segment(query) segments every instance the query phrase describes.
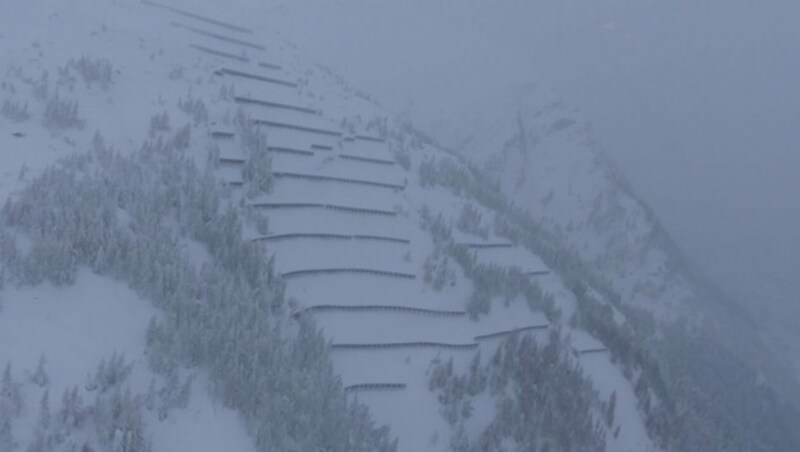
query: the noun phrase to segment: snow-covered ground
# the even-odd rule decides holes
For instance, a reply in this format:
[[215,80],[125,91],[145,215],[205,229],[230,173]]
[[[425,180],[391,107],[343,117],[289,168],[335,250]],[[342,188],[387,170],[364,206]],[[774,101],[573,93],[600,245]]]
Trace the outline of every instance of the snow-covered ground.
[[[33,435],[40,412],[39,401],[47,391],[54,417],[61,409],[61,394],[76,387],[79,397],[88,405],[101,395],[88,387],[89,377],[93,375],[101,361],[108,361],[117,353],[131,366],[131,374],[125,381],[125,389],[135,394],[146,394],[151,382],[161,382],[162,377],[149,369],[146,354],[145,331],[151,318],[160,314],[149,301],[140,297],[124,284],[83,269],[74,284],[66,287],[56,287],[48,283],[35,287],[9,288],[2,292],[4,302],[0,322],[0,362],[4,368],[10,365],[12,378],[20,387],[24,402],[21,416],[12,423],[12,432],[20,449],[25,449]],[[144,419],[147,439],[151,441],[154,450],[178,450],[217,451],[222,449],[244,451],[254,451],[236,412],[222,406],[212,398],[207,390],[207,380],[202,372],[192,370],[192,395],[188,407],[172,410],[167,418],[160,419],[156,411],[145,411]],[[94,434],[90,427],[68,437],[65,447],[80,446]],[[48,382],[42,385],[34,381],[39,360],[43,359]]]
[[[96,131],[122,153],[137,148],[152,127],[151,116],[167,111],[173,131],[194,121],[177,107],[178,101],[192,98],[204,100],[212,126],[193,125],[189,148],[197,161],[205,163],[216,145],[222,160],[216,170],[221,181],[243,183],[246,154],[233,119],[240,107],[266,133],[274,179],[271,193],[249,198],[246,186],[232,186],[230,195],[267,219],[268,232],[248,234],[275,256],[277,270],[287,276],[287,294],[299,310],[322,305],[376,307],[380,309],[308,310],[331,343],[334,368],[341,378],[350,393],[368,406],[376,423],[389,425],[401,451],[448,450],[452,430],[440,413],[440,403],[428,382],[432,365],[452,359],[458,372],[464,372],[477,352],[491,357],[507,333],[520,329],[545,341],[548,330],[558,326],[573,337],[576,358],[605,401],[616,392],[619,435],[606,435],[609,451],[653,451],[631,385],[600,343],[585,332],[575,331],[567,324],[576,303],[563,281],[535,253],[496,236],[488,210],[483,217],[491,239],[456,231],[456,242],[468,244],[495,243],[503,246],[472,249],[478,262],[529,271],[562,312],[561,325],[552,325],[543,312],[529,308],[524,299],[494,300],[490,313],[473,319],[464,314],[474,283],[451,261],[452,275],[439,291],[425,280],[425,266],[436,250],[421,209],[455,224],[465,202],[464,195],[419,184],[418,167],[427,158],[452,158],[432,145],[413,152],[409,170],[396,163],[392,139],[383,141],[386,112],[310,62],[267,29],[250,33],[135,0],[113,2],[93,0],[74,5],[52,0],[34,0],[15,17],[0,17],[0,54],[8,68],[0,98],[29,102],[31,119],[20,123],[0,118],[1,162],[0,199],[5,199],[57,159],[88,148]],[[144,393],[151,379],[161,378],[147,369],[145,333],[149,320],[160,313],[120,283],[82,271],[76,283],[67,287],[6,288],[0,294],[0,363],[11,362],[17,378],[35,370],[40,354],[46,357],[52,397],[71,385],[81,385],[100,360],[121,352],[134,364],[129,383],[134,393]],[[154,450],[254,450],[237,414],[220,406],[208,390],[202,370],[183,369],[195,377],[190,404],[159,420],[154,412],[144,416]],[[45,70],[50,89],[77,103],[83,126],[64,130],[41,125],[43,102],[28,100]],[[109,59],[113,82],[108,88],[63,80],[58,68],[84,56]],[[570,193],[572,187],[557,185],[560,179],[590,184],[576,191],[583,193],[592,188],[592,161],[581,154],[562,167],[541,169],[546,183]],[[223,5],[196,7],[187,2],[179,8],[216,20],[253,27],[254,18]],[[13,429],[22,446],[33,427],[36,410],[29,409]],[[469,422],[477,433],[494,415],[486,400],[484,409]],[[564,203],[563,218],[584,218],[586,210],[567,211],[574,204]],[[42,389],[26,382],[26,400],[37,400]],[[237,101],[235,95],[281,105],[269,105]],[[269,238],[299,232],[316,237]],[[234,137],[213,137],[212,132],[225,130]],[[323,273],[292,273],[310,269]]]

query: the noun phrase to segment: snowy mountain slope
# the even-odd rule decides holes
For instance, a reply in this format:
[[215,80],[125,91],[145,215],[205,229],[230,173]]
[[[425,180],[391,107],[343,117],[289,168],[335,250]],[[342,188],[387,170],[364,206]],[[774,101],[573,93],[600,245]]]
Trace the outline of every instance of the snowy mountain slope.
[[[139,297],[126,305],[107,303],[127,296],[120,284],[82,271],[66,289],[27,289],[8,288],[0,294],[3,304],[0,358],[11,370],[3,388],[2,449],[50,450],[83,447],[122,450],[141,450],[149,444],[156,450],[253,450],[253,442],[239,416],[210,395],[211,384],[206,384],[205,372],[195,367],[187,371],[194,389],[190,402],[173,402],[169,377],[176,371],[150,371],[147,364],[145,332],[150,317],[157,314]],[[21,10],[19,16],[4,15],[1,44],[3,57],[2,180],[3,200],[39,178],[45,168],[61,158],[110,145],[126,153],[135,150],[150,132],[172,128],[156,114],[168,111],[173,118],[186,118],[186,132],[206,121],[199,109],[178,105],[178,100],[191,100],[191,87],[203,80],[184,78],[184,69],[194,64],[197,56],[175,46],[162,47],[163,39],[170,40],[169,33],[151,34],[162,18],[138,2],[83,2],[76,8],[57,2],[36,2]],[[112,352],[126,353],[125,358],[133,358],[133,377],[115,381],[105,397],[96,399],[85,378],[97,371],[100,361],[112,358]],[[39,355],[45,356],[51,405],[60,414],[48,426],[42,425],[45,411],[35,408],[43,391],[29,381]],[[38,239],[22,235],[2,237],[3,279],[16,270],[15,244],[25,253],[40,246]],[[61,388],[76,385],[78,408],[73,426],[62,419]],[[180,253],[186,253],[198,266],[211,260],[203,248],[190,243]],[[16,387],[22,391],[22,405],[13,404],[13,414],[6,410],[6,389],[13,396]],[[110,404],[123,403],[122,418],[107,419],[103,414]],[[127,224],[134,213],[120,210],[118,221]],[[26,295],[48,299],[40,307]],[[204,162],[205,152],[190,156]],[[5,210],[2,221],[10,220]]]
[[[487,94],[481,100],[459,109],[450,122],[433,126],[432,130],[437,139],[483,168],[519,206],[529,212],[549,231],[567,241],[583,260],[613,284],[615,290],[626,303],[646,310],[665,320],[689,317],[718,329],[735,348],[751,348],[748,358],[752,359],[763,353],[751,344],[760,340],[752,322],[742,308],[727,300],[689,264],[647,205],[638,198],[592,136],[590,128],[576,111],[563,104],[557,95],[541,85],[524,85],[500,92]],[[774,369],[772,379],[786,378],[787,369]],[[733,331],[742,329],[751,332],[744,341]]]
[[[277,153],[272,161],[273,174],[278,175],[288,167],[294,175],[317,176],[290,180],[278,176],[269,195],[255,198],[254,206],[279,201],[284,209],[276,205],[267,215],[271,229],[277,226],[280,235],[302,223],[302,233],[311,232],[305,224],[313,224],[313,236],[287,238],[282,244],[266,244],[275,253],[277,266],[288,278],[287,293],[296,299],[299,306],[311,309],[325,334],[332,340],[334,367],[342,376],[344,385],[369,404],[378,422],[388,422],[399,438],[401,450],[439,450],[449,435],[447,426],[437,419],[434,400],[425,395],[425,373],[432,359],[458,358],[465,365],[479,345],[477,338],[534,326],[538,328],[546,325],[543,320],[516,310],[482,320],[473,326],[464,316],[441,318],[429,326],[424,317],[436,313],[416,312],[417,319],[403,319],[402,309],[423,306],[425,310],[463,309],[463,300],[469,297],[468,290],[454,274],[451,288],[440,294],[432,294],[425,284],[419,282],[420,264],[431,249],[427,232],[419,229],[420,219],[414,211],[423,204],[433,211],[456,217],[460,202],[445,193],[435,194],[420,190],[406,175],[402,186],[390,174],[402,175],[402,170],[386,163],[390,154],[382,141],[359,138],[339,140],[334,149],[311,151],[309,135],[326,135],[310,129],[314,127],[305,121],[289,133],[280,125],[266,124],[268,146],[274,133],[278,131],[282,146],[304,152]],[[483,258],[505,266],[527,261],[540,271],[545,269],[540,260],[516,247],[511,247],[492,259],[491,253]],[[631,450],[643,449],[645,434],[641,423],[632,422],[625,434],[611,441],[616,447]],[[406,237],[409,242],[377,240],[373,243],[356,240],[341,242],[340,235],[367,233],[373,236]],[[317,314],[314,308],[319,299],[326,308],[331,302],[340,313],[338,317]],[[330,206],[346,206],[363,209],[363,214],[318,208],[321,201]],[[604,396],[608,397],[613,390],[624,392],[626,382],[618,380]],[[627,397],[624,409],[635,414],[634,398]],[[340,159],[356,153],[364,159],[355,162]],[[373,323],[352,332],[353,324]],[[495,344],[482,351],[489,355]],[[371,179],[361,179],[366,172]]]
[[[18,285],[46,279],[79,284],[77,265],[120,279],[151,299],[164,319],[146,329],[151,362],[171,362],[210,381],[210,395],[193,396],[189,412],[174,409],[175,429],[201,428],[215,402],[238,410],[238,421],[224,411],[221,437],[232,437],[226,447],[263,450],[358,450],[392,449],[382,429],[375,429],[355,402],[366,404],[377,425],[388,425],[399,450],[528,448],[547,442],[561,449],[656,450],[652,423],[666,402],[640,362],[632,365],[618,337],[573,320],[602,312],[621,330],[627,314],[594,297],[597,289],[590,280],[578,291],[568,252],[530,228],[518,231],[531,217],[517,215],[498,193],[475,186],[475,177],[460,160],[427,143],[333,75],[313,65],[268,32],[237,24],[254,20],[223,7],[99,1],[83,10],[60,9],[42,0],[38,24],[15,33],[16,70],[9,73],[2,95],[20,102],[45,67],[73,78],[45,84],[80,103],[76,122],[70,104],[51,113],[53,122],[44,121],[53,93],[30,105],[30,117],[16,124],[9,115],[2,120],[3,128],[25,130],[24,136],[4,137],[24,152],[10,153],[19,166],[4,174],[4,187],[18,191],[4,209],[3,268]],[[80,45],[109,57],[111,84],[92,52],[84,63],[58,68],[49,55],[75,49],[56,40],[46,42],[39,57],[25,56],[23,43],[38,36],[50,20],[81,36]],[[179,436],[162,435],[163,421],[144,419],[154,450],[185,447]],[[91,152],[41,172],[64,148]],[[21,296],[7,288],[0,295],[15,307]],[[578,185],[585,175],[560,174]],[[25,434],[14,420],[15,438]],[[23,164],[30,165],[23,178],[17,176]],[[57,338],[68,333],[59,328],[50,333]],[[94,233],[72,231],[81,224]]]
[[[698,288],[693,275],[682,272],[680,257],[645,206],[638,201],[607,162],[593,150],[594,145],[578,147],[591,152],[572,152],[565,158],[560,154],[548,169],[550,179],[544,178],[559,190],[567,193],[554,211],[558,213],[556,222],[547,214],[528,211],[536,220],[535,224],[547,226],[561,221],[562,227],[546,227],[563,242],[568,239],[570,248],[578,249],[581,260],[589,261],[587,277],[594,273],[604,275],[612,284],[611,291],[604,289],[602,282],[598,280],[600,293],[591,293],[591,297],[615,299],[618,292],[624,300],[636,299],[635,306],[646,306],[649,311],[657,313],[661,319],[679,318],[686,314],[694,314],[698,299],[703,304],[703,288]],[[703,306],[711,312],[705,319],[733,348],[737,347],[745,351],[731,362],[754,359],[755,364],[742,370],[745,387],[761,386],[760,378],[753,378],[754,373],[767,372],[773,380],[781,379],[781,369],[776,370],[774,361],[760,359],[757,339],[751,334],[740,334],[742,328],[748,328],[748,324],[735,314],[729,315],[730,306]],[[335,97],[335,102],[327,102],[325,112],[358,112],[359,116],[368,116],[365,112],[375,111],[375,106],[361,96],[334,96],[332,92],[349,92],[346,86],[333,78],[306,73],[311,81],[310,86],[327,88],[320,101]],[[409,142],[414,146],[415,138],[407,136],[408,130],[391,118],[386,122],[381,121],[379,110],[374,120],[369,122],[379,125],[379,129],[388,131],[389,141],[402,158]],[[533,124],[533,128],[552,135],[573,125],[569,117],[565,118],[559,108],[552,108],[552,116]],[[623,314],[611,307],[612,317],[618,328],[626,329],[632,323],[640,323],[639,315],[636,311]],[[592,329],[593,333],[605,335],[602,341],[616,341],[614,335],[602,330],[609,325],[592,327],[590,321],[583,320],[584,326]],[[729,424],[719,430],[733,428],[736,436],[761,435]],[[593,187],[603,195],[587,210],[586,205],[593,195],[586,187]],[[662,440],[670,434],[664,432],[674,427],[649,425],[652,433],[661,429]],[[665,378],[655,367],[644,373],[652,373],[656,385]],[[575,269],[561,263],[558,274],[568,277]],[[735,403],[737,390],[732,390],[724,396],[726,404]],[[625,228],[619,225],[620,212],[628,210],[633,214],[624,217],[627,223]],[[565,141],[586,144],[586,137],[580,134]],[[651,402],[639,392],[639,403],[647,407]],[[567,229],[572,225],[580,234],[562,233],[559,229]],[[551,144],[555,150],[565,147],[556,137]],[[578,295],[582,291],[571,282],[568,290]],[[487,132],[481,135],[488,141],[500,136]],[[700,379],[701,386],[710,384],[708,376],[694,377]],[[714,369],[720,372],[716,378],[728,376],[730,372]],[[501,105],[515,105],[515,101],[507,98]],[[456,184],[444,183],[457,191],[462,192]],[[679,389],[671,388],[682,397],[688,396]],[[553,256],[549,252],[548,261],[553,266]],[[777,433],[771,440],[781,443]],[[585,296],[579,296],[581,305],[586,302]],[[343,114],[345,124],[352,119]],[[651,419],[647,423],[656,424],[660,421]],[[684,378],[673,374],[666,378]],[[568,300],[561,300],[565,306],[569,306]],[[693,428],[703,429],[698,422]],[[644,330],[649,328],[645,317]],[[492,120],[494,115],[482,115]],[[526,140],[520,140],[520,144],[527,145]],[[663,392],[660,397],[671,398]],[[747,403],[761,403],[750,399]],[[457,216],[451,210],[452,220]],[[625,347],[616,353],[624,353]],[[527,104],[529,108],[537,102]],[[571,243],[578,237],[577,244]],[[588,316],[584,311],[580,316]],[[554,98],[552,103],[558,106]],[[714,431],[716,427],[706,429]],[[697,439],[688,439],[689,443]]]
[[[556,95],[540,85],[525,85],[501,92],[488,94],[482,100],[461,108],[448,123],[435,125],[431,129],[436,139],[476,164],[522,209],[530,213],[542,227],[568,244],[592,270],[610,283],[613,289],[601,296],[610,300],[616,298],[625,305],[654,314],[656,322],[668,324],[674,321],[692,323],[704,331],[702,341],[715,343],[722,352],[749,369],[745,372],[762,382],[767,381],[791,401],[797,399],[797,382],[792,369],[792,360],[769,352],[762,337],[770,334],[758,330],[743,309],[720,293],[690,266],[645,203],[639,200],[601,149],[592,139],[590,130],[577,112],[564,105]],[[670,359],[685,359],[672,354]],[[697,356],[699,367],[704,358]],[[692,378],[707,379],[696,374]]]
[[[374,127],[381,124],[380,109],[360,98],[338,103],[331,120],[299,109],[314,105],[302,91],[312,90],[266,80],[292,81],[293,75],[260,64],[248,65],[238,59],[242,52],[232,49],[229,41],[219,42],[220,30],[198,34],[209,23],[176,27],[156,7],[128,2],[92,11],[98,21],[88,28],[115,38],[99,40],[89,30],[80,46],[93,58],[95,53],[109,56],[109,87],[81,86],[79,68],[76,81],[41,82],[80,100],[73,128],[50,126],[46,129],[35,123],[46,113],[29,103],[30,118],[19,123],[4,120],[7,129],[22,130],[22,137],[8,134],[4,138],[27,151],[8,153],[16,167],[8,165],[3,183],[7,194],[25,187],[46,165],[65,154],[43,154],[40,149],[86,149],[97,129],[110,144],[124,150],[147,134],[164,134],[168,128],[183,130],[168,120],[182,117],[175,105],[182,104],[189,117],[187,129],[194,160],[205,163],[207,145],[212,156],[218,155],[220,179],[234,183],[233,197],[241,189],[244,204],[266,213],[267,229],[249,234],[276,256],[276,267],[287,279],[287,294],[298,309],[328,304],[336,306],[329,312],[308,310],[332,342],[334,368],[340,374],[347,392],[368,403],[378,423],[388,423],[400,440],[400,450],[446,450],[452,433],[440,415],[436,396],[428,390],[427,373],[431,364],[451,359],[463,370],[479,349],[487,357],[505,335],[522,328],[547,329],[549,322],[542,313],[532,312],[520,301],[505,308],[498,307],[476,323],[463,310],[471,285],[456,266],[448,268],[446,278],[453,283],[440,293],[424,281],[424,265],[433,248],[429,232],[422,228],[419,207],[454,217],[461,202],[444,191],[422,189],[413,181],[417,176],[395,163],[391,146]],[[19,65],[9,76],[4,91],[11,102],[26,102],[22,86],[35,85],[35,74],[63,72],[47,58],[49,52],[67,53],[71,48],[55,38],[41,46],[41,55],[25,62],[24,45],[9,43],[12,64]],[[266,131],[272,180],[269,195],[248,196],[247,191],[259,182],[245,173],[252,156],[243,151],[236,111],[243,111]],[[627,425],[610,443],[640,450],[646,436],[641,423]],[[87,11],[54,10],[47,18],[78,34]],[[513,266],[526,260],[524,251],[511,247],[508,256],[499,251],[478,249],[483,259]],[[145,421],[155,449],[167,448],[179,439],[167,439],[155,419]],[[328,100],[341,96],[337,80],[309,73],[308,78],[320,77]],[[6,290],[3,298],[12,300],[3,316],[15,314],[20,294]],[[202,249],[189,248],[189,254],[199,263],[214,260]],[[239,93],[263,96],[274,104],[243,102]],[[21,43],[38,35],[34,26],[13,35]],[[203,131],[204,113],[211,119],[208,140],[196,134]],[[633,398],[619,404],[619,410],[637,413]],[[15,437],[25,444],[24,428],[14,421]],[[287,234],[313,233],[313,237],[284,237],[275,242],[269,238]],[[57,341],[70,333],[55,327],[50,333]],[[179,424],[203,421],[176,413]],[[627,383],[619,376],[613,386],[623,393]],[[184,105],[200,99],[208,111]],[[545,269],[533,255],[531,268]],[[259,58],[256,49],[246,51],[249,58]],[[90,284],[93,293],[99,292],[100,282]],[[369,309],[355,312],[349,307],[362,305]],[[51,372],[68,375],[60,366]],[[381,385],[396,384],[387,393]],[[348,235],[331,240],[330,234]],[[369,322],[368,328],[353,327]],[[259,93],[253,83],[261,82]]]
[[570,242],[583,259],[611,279],[620,295],[628,302],[669,318],[688,313],[693,302],[691,288],[677,267],[681,264],[668,247],[668,239],[647,207],[632,194],[621,177],[595,144],[576,112],[563,104],[555,94],[538,85],[527,85],[488,95],[480,101],[459,110],[458,119],[434,127],[434,135],[449,147],[487,169],[514,201],[556,233]]
[[[129,392],[149,394],[151,384],[160,389],[165,386],[164,377],[148,369],[145,345],[145,331],[150,319],[158,314],[147,301],[140,298],[125,285],[83,270],[73,285],[59,288],[48,284],[33,288],[7,289],[3,294],[6,301],[0,320],[0,361],[9,367],[12,385],[22,396],[21,416],[13,421],[13,442],[21,449],[31,446],[27,439],[36,437],[43,416],[40,401],[47,394],[54,420],[70,415],[62,404],[62,395],[77,391],[77,418],[61,432],[64,450],[98,442],[95,436],[105,434],[101,425],[90,425],[77,419],[94,416],[91,410],[97,410],[104,395],[110,398],[113,388],[99,390],[90,386],[98,365],[117,356],[122,357],[129,374],[122,377]],[[235,412],[220,405],[207,394],[207,376],[195,371],[192,379],[190,403],[183,407],[144,410],[144,420],[155,451],[188,448],[211,451],[231,446],[234,450],[249,451],[253,448]],[[39,359],[43,359],[44,380],[36,380]],[[14,407],[2,405],[1,416]],[[156,396],[149,403],[161,405],[160,397]]]

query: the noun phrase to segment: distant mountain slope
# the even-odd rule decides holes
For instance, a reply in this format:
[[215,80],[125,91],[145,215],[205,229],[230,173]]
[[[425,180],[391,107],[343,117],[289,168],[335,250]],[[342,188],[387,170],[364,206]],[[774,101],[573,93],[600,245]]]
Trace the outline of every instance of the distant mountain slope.
[[[136,321],[107,343],[148,359],[135,363],[133,374],[156,380],[146,392],[118,357],[98,366],[85,385],[64,396],[51,420],[48,398],[40,398],[39,417],[17,407],[48,391],[40,372],[4,378],[0,401],[0,449],[49,450],[74,446],[103,450],[172,450],[190,446],[179,431],[219,420],[226,445],[239,450],[282,451],[608,450],[641,451],[719,449],[730,443],[752,451],[792,446],[792,411],[778,404],[762,376],[694,329],[696,324],[659,324],[628,303],[628,297],[668,293],[667,301],[645,306],[665,320],[680,316],[683,283],[652,289],[636,286],[669,277],[668,253],[648,240],[656,224],[587,146],[560,157],[559,144],[582,143],[571,119],[555,104],[529,122],[524,114],[474,137],[488,147],[499,138],[505,147],[488,172],[437,146],[330,71],[313,63],[253,18],[227,5],[94,0],[74,9],[54,0],[37,0],[21,14],[29,23],[3,19],[15,38],[2,44],[14,68],[3,75],[0,132],[12,164],[2,173],[3,201],[0,219],[0,295],[5,305],[0,325],[52,325],[51,340],[22,347],[31,332],[11,331],[12,350],[0,352],[15,368],[31,368],[31,354],[62,352],[55,365],[79,354],[56,347],[84,337],[69,329],[93,324],[71,321],[96,312],[79,298],[116,291],[131,303],[150,303],[130,311]],[[510,172],[513,165],[531,171],[553,191],[531,209],[518,209],[523,187],[542,190],[526,172]],[[56,388],[94,362],[54,367]],[[620,208],[632,212],[633,240],[618,222]],[[129,308],[108,306],[107,318],[118,324]],[[44,289],[50,299],[38,309],[25,305]],[[536,142],[551,142],[545,159],[535,158]],[[502,170],[514,175],[512,181],[492,182]],[[65,302],[79,313],[52,302],[63,293]],[[191,375],[203,384],[190,391]],[[77,407],[92,395],[94,406]],[[49,320],[66,311],[62,323]],[[616,272],[634,269],[629,279]],[[127,296],[119,283],[139,295]]]
[[471,160],[484,169],[514,201],[554,233],[566,240],[588,264],[610,279],[625,301],[667,318],[687,313],[696,301],[681,269],[680,258],[652,213],[631,191],[622,177],[592,139],[585,124],[575,110],[562,103],[553,92],[539,85],[526,85],[487,95],[481,100],[459,109],[449,122],[433,126],[433,135],[447,147]]
[[[793,373],[791,361],[771,352],[762,344],[761,333],[743,309],[723,295],[691,267],[647,205],[635,195],[625,180],[592,137],[590,129],[577,112],[563,103],[556,94],[541,85],[531,84],[485,95],[482,99],[456,110],[447,122],[433,125],[430,129],[436,140],[474,164],[522,209],[530,213],[543,228],[559,237],[564,244],[575,251],[594,273],[602,276],[614,288],[610,295],[626,306],[652,313],[658,323],[687,322],[701,329],[703,340],[727,350],[728,357],[747,366],[751,378],[758,374],[759,384],[767,381],[792,400],[797,400],[797,381]],[[703,366],[703,356],[697,356],[698,366]],[[658,354],[666,353],[666,348],[659,346]]]

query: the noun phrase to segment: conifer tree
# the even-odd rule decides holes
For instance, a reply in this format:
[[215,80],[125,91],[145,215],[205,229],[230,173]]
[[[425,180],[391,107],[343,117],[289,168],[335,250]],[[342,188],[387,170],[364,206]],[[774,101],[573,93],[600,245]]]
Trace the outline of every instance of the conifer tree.
[[34,437],[28,447],[27,452],[46,452],[52,450],[52,437],[49,432],[51,421],[49,402],[49,390],[45,390],[40,403],[39,413],[32,437]]
[[13,381],[11,365],[8,362],[3,373],[2,381],[0,384],[0,403],[7,411],[7,415],[12,416],[20,416],[23,406],[23,401],[19,385]]
[[32,382],[42,388],[49,384],[49,377],[45,370],[46,359],[44,355],[40,355],[37,367],[34,373],[31,377]]
[[9,417],[0,415],[0,452],[12,452],[18,447],[14,439],[12,430],[11,421]]

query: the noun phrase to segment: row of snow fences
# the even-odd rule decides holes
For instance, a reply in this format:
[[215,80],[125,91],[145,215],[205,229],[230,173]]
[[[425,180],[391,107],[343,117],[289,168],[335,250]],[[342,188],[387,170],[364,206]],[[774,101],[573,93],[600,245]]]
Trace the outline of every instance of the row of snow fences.
[[273,175],[278,178],[285,178],[309,180],[327,182],[335,182],[384,188],[396,190],[405,190],[405,185],[397,184],[387,182],[383,182],[332,176],[299,173],[279,171],[273,171]]
[[343,312],[354,313],[369,313],[384,312],[399,313],[428,316],[445,317],[466,317],[466,311],[437,310],[404,306],[380,305],[317,305],[305,308],[293,314],[296,317],[302,314],[307,313]]
[[603,353],[608,351],[608,349],[604,347],[594,347],[596,348],[580,349],[573,348],[573,351],[576,356],[579,356],[593,354]]
[[340,268],[308,269],[289,271],[281,275],[284,279],[288,279],[306,276],[330,275],[345,274],[357,274],[404,279],[416,280],[416,275],[409,273],[393,271],[372,269],[368,268],[349,268],[344,267]]
[[385,236],[369,235],[352,235],[329,233],[288,233],[284,234],[278,234],[260,237],[253,239],[253,241],[277,241],[299,239],[341,240],[370,241],[377,241],[401,244],[410,244],[410,240],[408,239]]
[[548,270],[540,270],[536,271],[531,271],[524,272],[522,273],[526,276],[542,276],[549,275],[551,272]]
[[253,34],[252,30],[205,16],[181,9],[155,1],[149,0],[142,0],[142,4],[161,8],[183,16],[187,17],[206,23],[211,24],[230,30],[248,34]]
[[356,134],[355,139],[374,142],[380,143],[384,143],[386,141],[382,138],[364,135],[357,135]]
[[230,37],[211,32],[187,25],[175,22],[171,22],[170,24],[175,27],[189,31],[197,34],[215,39],[232,44],[263,51],[267,49],[262,45]]
[[246,63],[250,61],[248,57],[231,53],[211,48],[197,44],[190,44],[190,47],[205,53],[222,58],[231,59]]
[[270,83],[291,87],[297,87],[297,83],[286,80],[266,76],[223,67],[214,72],[218,75],[227,75]]
[[320,203],[283,203],[261,202],[250,203],[251,207],[270,209],[323,209],[346,213],[379,215],[384,216],[397,216],[397,212],[392,210],[387,210],[371,208],[367,208],[339,205]]
[[283,146],[268,146],[266,151],[273,152],[291,154],[296,155],[309,156],[314,156],[315,154],[313,151]]
[[389,391],[404,390],[408,386],[404,383],[363,383],[359,384],[354,384],[343,387],[344,391],[379,390]]
[[219,157],[218,161],[222,164],[235,164],[237,165],[245,163],[246,158],[242,157]]
[[399,343],[347,343],[331,344],[331,349],[336,350],[375,350],[398,349],[419,349],[428,348],[454,350],[475,350],[480,345],[477,343],[470,343],[460,344],[433,342],[401,342]]
[[295,111],[315,115],[319,114],[318,110],[311,108],[276,102],[244,96],[235,96],[234,101],[238,103],[249,105],[255,105],[286,110]]
[[301,125],[263,119],[253,119],[250,121],[257,125],[264,126],[287,129],[296,131],[335,137],[341,136],[341,132],[333,130]]
[[510,248],[514,246],[514,244],[509,242],[496,242],[494,243],[463,243],[459,244],[471,249],[482,249],[503,248]]
[[348,154],[340,154],[339,157],[343,159],[377,164],[386,165],[394,165],[396,161],[383,159],[369,157],[365,157]]
[[478,341],[507,336],[514,334],[525,332],[534,331],[545,330],[550,326],[547,324],[543,324],[541,325],[535,325],[507,330],[483,335],[475,336],[474,340]]
[[268,69],[277,70],[281,70],[281,66],[276,64],[265,62],[261,61],[263,62],[257,62],[258,66]]
[[235,133],[230,131],[220,130],[215,130],[211,132],[211,137],[214,139],[232,139],[235,137]]
[[315,150],[320,150],[331,151],[334,149],[333,146],[329,145],[317,144],[311,144],[311,148]]

